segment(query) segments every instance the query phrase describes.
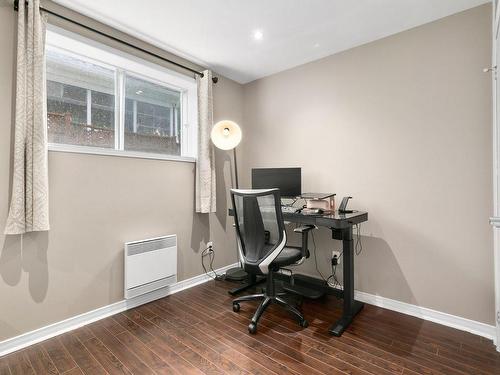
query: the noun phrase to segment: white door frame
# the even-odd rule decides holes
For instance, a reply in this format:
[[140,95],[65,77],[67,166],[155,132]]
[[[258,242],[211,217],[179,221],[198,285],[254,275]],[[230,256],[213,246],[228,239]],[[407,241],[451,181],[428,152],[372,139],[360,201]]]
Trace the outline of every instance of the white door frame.
[[492,68],[488,70],[491,74],[492,78],[493,114],[492,112],[493,124],[493,212],[494,217],[490,218],[490,222],[493,227],[494,253],[495,292],[495,313],[496,333],[495,342],[497,351],[500,351],[500,209],[499,205],[500,201],[500,173],[499,169],[500,163],[500,123],[499,125],[500,117],[498,114],[500,111],[500,106],[497,100],[499,99],[499,90],[497,76],[497,52],[500,52],[498,44],[500,42],[499,38],[500,14],[499,0],[493,0],[492,44]]

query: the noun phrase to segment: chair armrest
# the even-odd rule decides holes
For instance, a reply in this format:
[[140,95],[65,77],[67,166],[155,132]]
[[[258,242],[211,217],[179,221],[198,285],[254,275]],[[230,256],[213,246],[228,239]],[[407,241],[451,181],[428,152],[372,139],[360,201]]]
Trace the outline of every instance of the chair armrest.
[[303,225],[305,226],[298,227],[294,229],[295,234],[296,233],[300,233],[305,234],[303,233],[307,233],[311,230],[316,228],[315,227],[314,225]]
[[310,230],[317,228],[313,225],[303,225],[303,226],[295,228],[294,231],[296,233],[300,233],[302,237],[302,244],[300,248],[303,258],[309,258],[310,254],[308,248],[308,235]]

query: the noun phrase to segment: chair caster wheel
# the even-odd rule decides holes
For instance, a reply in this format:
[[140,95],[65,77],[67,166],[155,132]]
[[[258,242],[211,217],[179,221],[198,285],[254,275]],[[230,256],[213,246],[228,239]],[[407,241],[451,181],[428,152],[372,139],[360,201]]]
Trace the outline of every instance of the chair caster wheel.
[[256,323],[251,322],[248,327],[248,330],[250,334],[255,334],[257,331],[257,327]]
[[233,303],[233,310],[234,312],[238,312],[240,311],[240,307],[239,303]]
[[304,319],[305,320],[303,320],[299,323],[302,328],[307,328],[309,325],[308,321]]

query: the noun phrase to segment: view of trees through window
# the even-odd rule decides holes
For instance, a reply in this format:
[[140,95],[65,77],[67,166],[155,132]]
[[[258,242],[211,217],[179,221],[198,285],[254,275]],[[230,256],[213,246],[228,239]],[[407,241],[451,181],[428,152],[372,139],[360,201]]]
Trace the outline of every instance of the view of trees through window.
[[[54,143],[105,148],[114,148],[140,152],[173,155],[181,155],[181,93],[158,83],[153,83],[118,70],[102,66],[54,49],[48,49],[46,57],[48,130],[49,142]],[[120,78],[125,86],[123,101],[115,97],[116,88]],[[120,116],[115,111],[121,111],[124,116]],[[120,118],[123,122],[123,127],[118,123]],[[120,137],[122,141],[118,141],[115,137]]]

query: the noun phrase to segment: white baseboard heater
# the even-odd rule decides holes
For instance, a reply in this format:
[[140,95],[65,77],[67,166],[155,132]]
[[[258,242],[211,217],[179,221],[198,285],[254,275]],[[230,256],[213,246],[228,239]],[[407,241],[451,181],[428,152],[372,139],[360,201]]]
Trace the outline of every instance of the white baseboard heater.
[[124,271],[125,290],[124,295],[125,299],[129,299],[175,283],[177,280],[177,239],[176,234],[144,240],[124,243]]

